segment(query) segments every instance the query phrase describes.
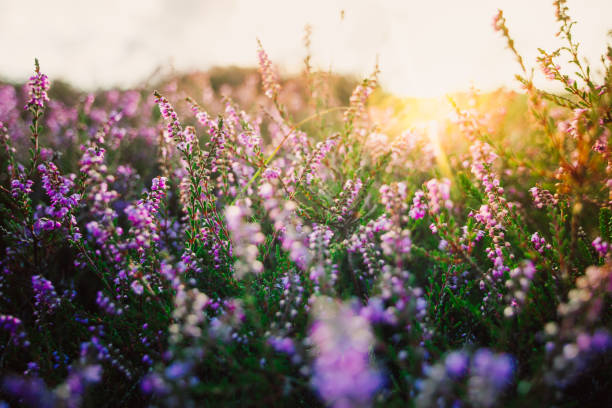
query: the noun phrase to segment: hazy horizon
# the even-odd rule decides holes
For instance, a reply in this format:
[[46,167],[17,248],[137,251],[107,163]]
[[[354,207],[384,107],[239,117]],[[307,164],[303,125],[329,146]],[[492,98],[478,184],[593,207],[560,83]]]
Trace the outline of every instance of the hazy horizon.
[[[302,67],[305,51],[302,40],[306,23],[312,26],[312,47],[313,63],[316,68],[362,77],[370,73],[378,57],[381,70],[381,82],[385,89],[402,96],[429,97],[468,90],[471,85],[487,92],[502,86],[516,88],[514,77],[518,67],[504,41],[492,28],[492,19],[498,7],[504,10],[510,30],[529,67],[536,67],[537,47],[551,50],[560,44],[554,36],[557,30],[552,2],[470,0],[462,2],[371,1],[317,0],[308,3],[269,1],[258,2],[234,1],[222,2],[187,0],[173,2],[166,0],[124,2],[113,0],[104,4],[63,0],[51,3],[39,1],[25,2],[0,1],[0,51],[5,57],[0,64],[0,77],[13,81],[24,81],[30,73],[34,57],[38,57],[44,70],[52,80],[61,79],[84,89],[131,86],[146,78],[158,67],[184,72],[234,65],[244,67],[256,67],[256,37],[261,40],[274,63],[285,73],[297,73]],[[578,21],[574,35],[582,43],[581,52],[598,68],[598,58],[605,50],[609,28],[602,16],[612,15],[612,2],[602,0],[568,1],[571,16]],[[536,74],[537,84],[547,86],[541,75]]]

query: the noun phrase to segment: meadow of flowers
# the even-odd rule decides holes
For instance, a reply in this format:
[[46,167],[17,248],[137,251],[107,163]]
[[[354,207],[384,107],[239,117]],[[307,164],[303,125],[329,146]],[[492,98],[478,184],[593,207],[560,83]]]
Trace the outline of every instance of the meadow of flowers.
[[[554,2],[563,49],[540,52],[539,67],[550,80],[562,84],[564,92],[555,94],[536,88],[531,70],[516,49],[502,11],[493,20],[501,42],[516,56],[522,92],[457,95],[445,102],[454,112],[423,125],[404,128],[391,95],[377,87],[378,67],[361,82],[315,70],[310,64],[308,35],[304,73],[301,77],[281,78],[261,43],[257,51],[259,70],[220,70],[173,77],[138,89],[82,93],[46,77],[42,60],[25,85],[0,84],[0,407],[159,406],[327,406],[336,408],[380,406],[453,407],[563,407],[612,406],[612,47],[591,67],[582,60],[564,0]],[[558,63],[569,59],[575,72],[563,72]]]

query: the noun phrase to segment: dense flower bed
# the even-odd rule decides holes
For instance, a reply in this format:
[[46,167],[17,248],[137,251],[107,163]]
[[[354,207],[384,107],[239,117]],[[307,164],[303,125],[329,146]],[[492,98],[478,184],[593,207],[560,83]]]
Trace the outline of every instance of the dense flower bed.
[[[612,254],[612,170],[610,136],[612,129],[612,48],[603,56],[604,70],[597,78],[580,58],[564,1],[554,2],[565,48],[539,56],[544,74],[563,85],[566,93],[557,95],[537,89],[512,40],[501,11],[493,23],[517,58],[524,93],[500,92],[450,99],[455,114],[427,126],[396,132],[398,120],[380,107],[387,95],[377,88],[378,68],[345,96],[342,79],[313,69],[307,57],[303,79],[281,80],[261,43],[258,50],[260,77],[242,73],[239,81],[214,81],[202,73],[161,83],[158,92],[146,88],[85,94],[54,87],[36,62],[34,74],[25,86],[0,85],[0,391],[0,406],[330,406],[334,407],[399,406],[439,407],[548,406],[605,406],[612,403]],[[577,72],[565,75],[555,61],[568,56]]]

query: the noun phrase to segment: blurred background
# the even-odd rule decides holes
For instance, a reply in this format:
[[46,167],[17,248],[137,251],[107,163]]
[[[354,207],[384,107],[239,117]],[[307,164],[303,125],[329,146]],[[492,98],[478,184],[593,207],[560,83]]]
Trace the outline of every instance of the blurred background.
[[[311,24],[313,64],[316,68],[362,77],[370,73],[379,58],[382,86],[398,96],[433,97],[464,90],[471,84],[485,92],[501,86],[515,87],[514,74],[519,70],[503,40],[492,28],[492,19],[498,7],[503,9],[519,52],[523,53],[529,66],[534,66],[538,47],[550,49],[559,45],[554,38],[557,28],[551,1],[509,0],[418,1],[414,0],[360,1],[325,0],[295,1],[204,0],[72,1],[68,0],[40,1],[0,0],[0,80],[23,82],[31,70],[34,57],[38,57],[44,70],[52,80],[62,79],[86,90],[113,87],[131,87],[160,70],[167,73],[209,69],[214,66],[256,66],[256,38],[260,39],[271,58],[285,74],[298,73],[302,66],[305,50],[303,44],[304,26]],[[575,30],[584,55],[596,63],[605,48],[609,27],[603,16],[612,16],[612,0],[575,0],[568,2],[570,13],[579,23]],[[538,85],[546,87],[544,78],[536,75]]]

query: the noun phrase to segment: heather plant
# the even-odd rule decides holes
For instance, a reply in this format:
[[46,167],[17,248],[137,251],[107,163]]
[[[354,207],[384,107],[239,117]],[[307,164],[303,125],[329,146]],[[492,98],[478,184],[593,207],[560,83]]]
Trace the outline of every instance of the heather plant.
[[[303,78],[282,78],[260,41],[257,47],[259,78],[253,71],[212,72],[159,81],[156,89],[110,90],[87,94],[55,87],[36,60],[34,74],[24,87],[0,84],[0,403],[4,406],[321,406],[344,407],[393,406],[445,407],[544,406],[602,406],[612,404],[612,253],[612,185],[609,136],[612,130],[612,48],[606,50],[600,75],[581,59],[567,5],[561,0],[553,2],[564,48],[540,52],[538,63],[546,77],[563,85],[564,92],[554,93],[536,88],[531,71],[517,50],[501,10],[493,24],[517,59],[523,92],[457,95],[448,100],[454,115],[436,118],[436,125],[396,129],[378,121],[378,102],[386,96],[378,86],[379,68],[347,92],[346,82],[312,67],[308,26]],[[576,73],[563,73],[558,60],[567,56]]]

